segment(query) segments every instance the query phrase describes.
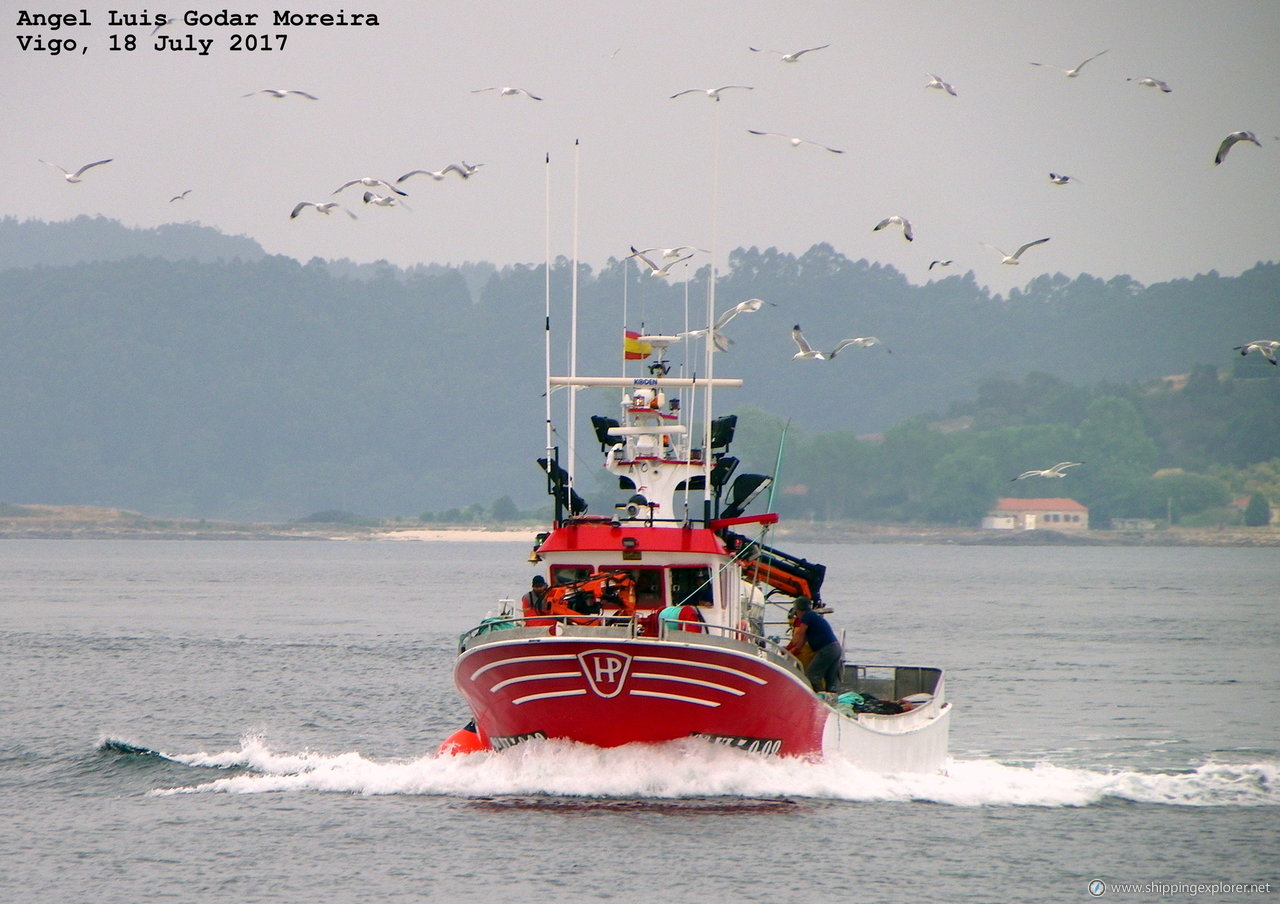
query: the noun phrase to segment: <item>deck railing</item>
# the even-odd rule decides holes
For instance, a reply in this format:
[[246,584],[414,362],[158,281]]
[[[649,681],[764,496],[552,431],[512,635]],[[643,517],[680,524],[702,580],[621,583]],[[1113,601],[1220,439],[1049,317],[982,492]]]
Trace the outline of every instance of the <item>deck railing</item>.
[[696,630],[686,630],[681,627],[662,624],[656,637],[646,633],[645,625],[634,615],[609,615],[589,616],[591,623],[581,624],[576,619],[588,617],[511,615],[487,618],[478,625],[460,636],[458,643],[459,652],[490,643],[535,637],[552,636],[570,638],[635,638],[748,651],[783,667],[803,678],[803,668],[799,660],[777,641],[759,634],[722,625],[703,623],[692,626]]
[[937,694],[942,680],[942,670],[937,668],[909,666],[890,666],[858,664],[845,661],[842,688],[869,694],[885,700],[898,700],[914,694],[924,693]]

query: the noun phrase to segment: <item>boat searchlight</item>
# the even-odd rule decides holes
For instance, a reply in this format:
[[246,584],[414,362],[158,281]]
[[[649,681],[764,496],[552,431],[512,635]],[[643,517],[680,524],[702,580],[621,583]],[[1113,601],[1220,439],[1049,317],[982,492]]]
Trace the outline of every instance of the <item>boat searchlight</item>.
[[652,517],[652,505],[646,497],[640,494],[635,494],[629,498],[625,504],[621,504],[615,507],[617,515],[627,520],[636,520],[640,515],[641,508],[649,508],[648,516]]

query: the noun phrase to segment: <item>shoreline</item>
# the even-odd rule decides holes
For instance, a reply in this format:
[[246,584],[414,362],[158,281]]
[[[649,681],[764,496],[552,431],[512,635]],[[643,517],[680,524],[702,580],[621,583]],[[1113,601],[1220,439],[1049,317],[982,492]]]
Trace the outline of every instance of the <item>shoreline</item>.
[[[297,522],[255,523],[150,518],[134,512],[83,506],[24,506],[0,505],[0,539],[310,540],[420,542],[531,542],[546,525],[479,527],[464,525],[430,527],[419,523],[360,525]],[[1201,528],[1171,527],[1146,531],[1094,531],[1071,533],[1046,530],[1010,531],[971,528],[800,522],[774,528],[773,537],[795,543],[1022,546],[1026,545],[1280,547],[1280,526]]]
[[794,542],[850,544],[894,544],[994,546],[1205,547],[1280,547],[1280,531],[1274,526],[1259,528],[1193,528],[1173,527],[1144,531],[1093,531],[1070,533],[1043,529],[1022,531],[889,525],[797,525],[779,529],[778,535]]

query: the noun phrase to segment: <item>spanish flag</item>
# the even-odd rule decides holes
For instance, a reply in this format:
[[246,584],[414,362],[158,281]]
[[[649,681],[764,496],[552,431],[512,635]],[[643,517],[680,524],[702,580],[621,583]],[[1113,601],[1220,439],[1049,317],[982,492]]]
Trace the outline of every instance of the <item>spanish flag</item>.
[[649,357],[653,350],[651,345],[641,340],[641,333],[628,330],[624,332],[624,360],[643,360]]

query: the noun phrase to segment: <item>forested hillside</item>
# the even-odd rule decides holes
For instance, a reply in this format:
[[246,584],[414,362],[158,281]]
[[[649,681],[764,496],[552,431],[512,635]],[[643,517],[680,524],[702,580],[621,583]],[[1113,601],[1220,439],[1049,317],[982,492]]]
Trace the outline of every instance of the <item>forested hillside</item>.
[[173,223],[150,229],[129,229],[114,221],[99,217],[81,216],[69,222],[20,221],[12,217],[0,218],[0,270],[18,267],[43,266],[60,266],[96,261],[120,260],[139,256],[208,261],[240,259],[257,260],[266,255],[257,242],[242,236],[227,236],[214,229],[189,223]]
[[[542,504],[542,481],[533,463],[543,446],[544,268],[528,265],[399,268],[258,256],[240,242],[191,226],[176,245],[101,220],[62,224],[0,222],[9,256],[0,265],[0,443],[0,499],[11,502],[103,504],[174,516],[285,518],[328,508],[402,517],[512,497],[522,509]],[[724,406],[768,413],[741,428],[738,453],[754,471],[772,470],[783,423],[790,422],[779,506],[819,517],[969,520],[984,493],[1009,494],[1008,472],[1098,453],[1068,481],[1105,512],[1146,511],[1150,494],[1131,485],[1165,467],[1201,473],[1246,468],[1279,455],[1276,369],[1255,356],[1243,360],[1231,347],[1280,332],[1280,266],[1263,263],[1238,277],[1208,276],[1145,287],[1124,278],[1043,276],[1006,298],[990,294],[965,273],[917,287],[892,268],[844,258],[821,244],[802,256],[740,248],[717,286],[717,310],[754,296],[770,303],[725,329],[734,345],[716,361],[717,376],[743,376],[747,388],[718,400]],[[623,325],[674,333],[706,321],[705,269],[687,285],[641,276],[629,262],[611,261],[598,272],[579,266],[579,372],[616,373]],[[793,361],[789,331],[798,322],[819,348],[853,335],[877,335],[887,348],[849,349],[830,362]],[[551,272],[555,369],[566,370],[571,266],[560,258]],[[614,412],[616,397],[594,390],[579,399],[579,416]],[[15,262],[52,233],[68,257]],[[579,451],[579,473],[591,473],[597,449],[587,441]],[[1120,473],[1107,461],[1125,462],[1125,490],[1106,484]],[[1189,374],[1188,380],[1152,384],[1161,376]],[[88,253],[104,242],[121,255]]]
[[[808,434],[758,411],[733,454],[761,463],[774,460],[781,437],[785,451],[777,509],[794,517],[877,522],[926,522],[975,526],[998,497],[1070,497],[1089,507],[1092,525],[1105,528],[1116,517],[1212,526],[1241,523],[1243,513],[1231,507],[1234,500],[1256,494],[1280,503],[1280,376],[1273,368],[1247,361],[1232,375],[1221,375],[1211,367],[1197,368],[1188,378],[1086,387],[1073,386],[1042,373],[1030,373],[1021,382],[999,377],[982,383],[976,400],[953,405],[949,417],[917,416],[871,439],[845,433]],[[1060,478],[1013,480],[1025,470],[1047,468],[1064,459],[1083,462]]]

